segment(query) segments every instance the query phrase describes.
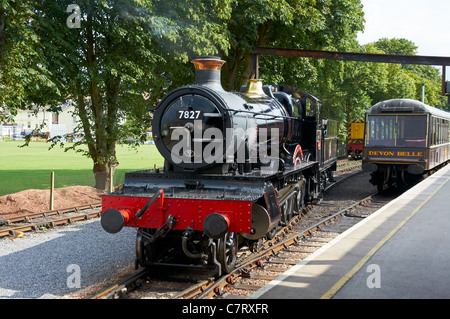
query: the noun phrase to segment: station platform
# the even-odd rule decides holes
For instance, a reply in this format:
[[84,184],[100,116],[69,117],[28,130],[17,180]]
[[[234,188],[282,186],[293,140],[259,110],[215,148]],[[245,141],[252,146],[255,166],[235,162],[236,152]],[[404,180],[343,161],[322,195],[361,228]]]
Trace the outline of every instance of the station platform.
[[336,238],[250,296],[251,299],[405,299],[450,299],[450,165],[447,165],[388,204]]

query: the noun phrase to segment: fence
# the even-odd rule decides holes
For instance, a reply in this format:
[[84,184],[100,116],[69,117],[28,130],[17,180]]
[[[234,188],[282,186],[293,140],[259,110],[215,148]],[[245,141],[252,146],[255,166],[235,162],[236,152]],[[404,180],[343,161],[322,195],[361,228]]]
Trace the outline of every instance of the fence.
[[[50,172],[46,175],[42,175],[29,177],[13,178],[9,178],[6,180],[0,180],[0,196],[14,193],[28,189],[50,189],[51,185],[51,176]],[[54,176],[54,188],[58,188],[78,185],[95,187],[95,178],[93,173],[87,174],[61,175],[56,172]],[[114,186],[121,185],[124,181],[125,171],[116,171],[114,177]]]

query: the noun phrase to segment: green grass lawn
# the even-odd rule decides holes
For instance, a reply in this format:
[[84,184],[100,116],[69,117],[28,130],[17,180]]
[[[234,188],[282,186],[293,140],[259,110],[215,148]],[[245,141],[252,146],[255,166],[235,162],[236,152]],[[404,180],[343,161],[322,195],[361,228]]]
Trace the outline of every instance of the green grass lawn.
[[[17,192],[26,189],[45,189],[50,187],[50,175],[53,170],[55,173],[55,187],[60,187],[78,185],[85,185],[92,186],[95,184],[94,177],[92,170],[93,164],[91,159],[84,156],[71,150],[66,152],[58,146],[48,151],[50,144],[43,142],[30,142],[29,146],[21,148],[19,147],[23,142],[9,141],[11,142],[0,142],[0,196],[7,194]],[[155,145],[140,145],[137,150],[131,148],[127,145],[118,145],[116,149],[119,165],[116,169],[114,184],[117,185],[123,182],[125,172],[136,170],[153,168],[155,164],[159,167],[163,166],[164,161],[158,152]]]

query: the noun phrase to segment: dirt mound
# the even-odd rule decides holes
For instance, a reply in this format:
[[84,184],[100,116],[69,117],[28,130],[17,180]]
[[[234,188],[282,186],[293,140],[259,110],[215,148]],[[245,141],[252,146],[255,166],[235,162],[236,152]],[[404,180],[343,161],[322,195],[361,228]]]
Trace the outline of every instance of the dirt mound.
[[[24,214],[44,212],[50,210],[50,190],[43,190],[29,189],[17,193],[6,195],[0,197],[0,218],[5,218]],[[78,206],[85,204],[90,204],[101,201],[101,192],[89,186],[72,186],[70,187],[59,188],[54,190],[54,209],[60,209]]]

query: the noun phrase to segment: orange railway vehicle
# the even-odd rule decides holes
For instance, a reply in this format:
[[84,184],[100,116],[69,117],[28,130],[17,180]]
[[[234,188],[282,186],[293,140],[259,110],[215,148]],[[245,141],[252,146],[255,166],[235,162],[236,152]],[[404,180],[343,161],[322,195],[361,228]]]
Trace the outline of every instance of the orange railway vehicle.
[[354,159],[361,159],[362,154],[363,150],[364,130],[364,121],[360,119],[355,119],[350,121],[348,125],[347,136],[347,155],[350,156]]

